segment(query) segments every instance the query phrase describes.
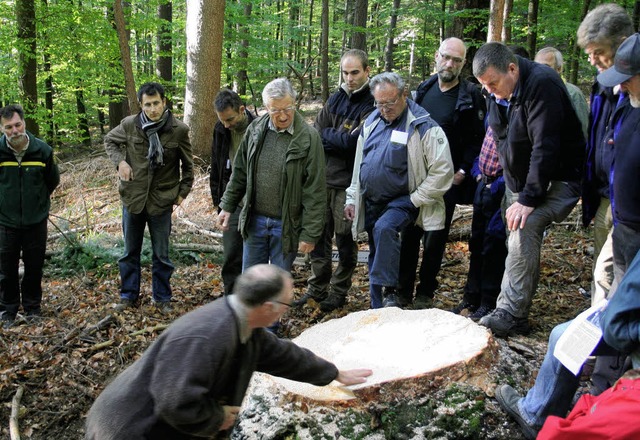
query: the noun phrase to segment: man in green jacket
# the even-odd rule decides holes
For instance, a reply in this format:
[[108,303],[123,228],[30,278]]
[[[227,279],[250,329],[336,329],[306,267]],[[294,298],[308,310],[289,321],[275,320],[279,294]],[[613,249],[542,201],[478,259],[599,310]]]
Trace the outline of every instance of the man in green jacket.
[[127,117],[105,136],[105,149],[119,176],[119,191],[123,205],[123,230],[125,245],[124,255],[119,260],[121,280],[120,303],[115,307],[119,310],[137,307],[140,290],[140,257],[145,226],[149,227],[153,254],[152,275],[152,291],[154,303],[160,312],[170,312],[172,292],[169,281],[174,269],[168,255],[173,205],[179,205],[189,193],[193,183],[193,161],[188,127],[176,119],[167,108],[163,85],[151,82],[142,85],[137,93],[142,110],[139,114]]
[[[41,312],[42,289],[41,284],[47,237],[47,222],[50,206],[50,195],[60,182],[59,172],[55,162],[52,148],[43,141],[26,131],[23,108],[18,105],[8,105],[0,110],[0,123],[3,135],[0,139],[0,319],[4,328],[12,327],[21,304],[27,318],[37,317]],[[21,284],[18,271],[21,254],[24,265],[24,275]]]
[[297,251],[303,253],[311,252],[319,240],[323,230],[326,199],[325,161],[321,139],[317,131],[306,123],[295,107],[296,94],[288,79],[280,78],[269,82],[261,95],[269,113],[257,119],[249,126],[236,154],[231,179],[221,200],[218,223],[224,231],[228,228],[230,216],[244,198],[245,202],[240,214],[239,227],[244,239],[243,252],[243,270],[260,263],[271,263],[289,271]]

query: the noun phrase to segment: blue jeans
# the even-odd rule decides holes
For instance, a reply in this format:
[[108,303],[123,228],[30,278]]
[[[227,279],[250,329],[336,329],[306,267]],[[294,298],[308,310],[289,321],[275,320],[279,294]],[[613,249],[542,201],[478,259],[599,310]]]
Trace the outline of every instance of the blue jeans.
[[[564,418],[571,406],[572,401],[579,384],[579,377],[570,372],[553,354],[557,341],[565,331],[572,321],[568,321],[555,327],[550,334],[547,351],[533,387],[527,392],[526,396],[518,400],[518,409],[527,423],[540,430],[548,415],[553,415]],[[602,341],[593,350],[592,355],[605,355],[615,353],[615,350]]]
[[369,257],[368,261],[370,284],[371,308],[382,308],[382,287],[388,287],[397,288],[399,281],[400,255],[401,241],[401,231],[416,220],[419,210],[411,202],[408,196],[401,196],[385,204],[373,204],[365,199],[365,224],[369,239]]
[[[39,313],[41,308],[42,290],[41,284],[47,239],[47,218],[38,223],[25,229],[10,228],[0,225],[0,312],[6,312],[8,316],[15,318],[21,303],[25,313],[32,312]],[[19,261],[21,257],[21,252],[24,265],[24,274],[21,285],[19,277]]]
[[151,216],[144,211],[138,214],[131,213],[123,205],[123,230],[125,247],[124,254],[119,260],[119,264],[121,280],[121,298],[137,301],[140,291],[141,266],[140,259],[145,228],[148,224],[152,247],[152,285],[153,301],[158,302],[166,302],[171,300],[170,278],[175,268],[168,257],[169,245],[169,237],[171,229],[171,218],[172,210],[170,209],[159,215]]
[[297,253],[291,252],[286,255],[283,253],[282,240],[282,223],[280,219],[276,219],[260,215],[253,215],[248,228],[248,233],[243,245],[243,272],[250,267],[259,264],[273,264],[289,272]]

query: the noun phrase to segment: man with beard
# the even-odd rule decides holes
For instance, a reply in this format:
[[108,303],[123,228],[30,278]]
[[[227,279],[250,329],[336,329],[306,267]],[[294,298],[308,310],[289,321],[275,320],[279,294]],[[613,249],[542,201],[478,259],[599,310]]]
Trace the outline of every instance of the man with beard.
[[[214,128],[214,138],[213,136],[210,178],[210,189],[214,206],[218,207],[231,175],[233,162],[238,148],[250,122],[254,119],[252,115],[246,108],[239,95],[234,91],[227,89],[222,89],[217,95],[214,101],[214,107],[218,120]],[[223,231],[223,260],[221,274],[224,286],[224,295],[228,294],[232,291],[235,280],[242,271],[242,261],[243,243],[242,236],[238,228],[238,221],[242,203],[230,217],[228,230]]]
[[152,248],[152,295],[156,309],[162,313],[170,312],[172,293],[169,281],[174,269],[169,257],[169,237],[171,230],[171,217],[174,205],[180,205],[191,189],[193,182],[193,161],[188,127],[182,122],[177,120],[167,108],[164,87],[158,83],[151,82],[141,85],[137,95],[142,111],[127,117],[105,136],[105,149],[117,172],[119,179],[119,191],[123,206],[124,255],[118,260],[121,279],[120,301],[115,309],[120,310],[137,307],[140,293],[140,259],[145,228],[148,224]]
[[[424,108],[435,122],[444,130],[448,141],[455,172],[452,188],[444,195],[446,217],[443,229],[425,232],[413,223],[403,231],[401,255],[399,297],[402,304],[410,304],[412,300],[421,238],[424,246],[422,262],[420,268],[414,303],[414,308],[428,308],[432,304],[434,293],[438,286],[436,277],[440,269],[456,204],[470,204],[477,184],[471,176],[471,170],[475,159],[479,154],[485,133],[484,122],[486,107],[485,101],[477,86],[459,77],[465,63],[466,49],[464,42],[456,38],[450,38],[443,41],[435,55],[437,73],[419,86],[415,95],[415,102]],[[458,312],[467,307],[473,313],[479,304],[462,303]]]
[[[41,314],[42,289],[41,284],[47,237],[47,222],[50,206],[50,195],[60,182],[59,172],[55,162],[52,148],[43,141],[26,131],[23,108],[18,105],[8,105],[0,110],[0,122],[3,135],[0,139],[0,207],[0,319],[4,328],[8,328],[14,324],[20,304],[28,320]],[[19,261],[21,257],[24,264],[24,274],[21,284],[19,274]]]

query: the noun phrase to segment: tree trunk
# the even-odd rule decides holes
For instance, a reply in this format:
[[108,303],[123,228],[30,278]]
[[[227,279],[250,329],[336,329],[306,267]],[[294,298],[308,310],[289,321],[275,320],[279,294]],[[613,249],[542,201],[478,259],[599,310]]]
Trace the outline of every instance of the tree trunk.
[[36,31],[35,0],[16,0],[15,4],[18,30],[17,35],[19,46],[18,62],[19,80],[22,97],[22,104],[25,110],[25,120],[27,129],[37,136],[39,135],[39,129],[37,121],[35,117],[37,105],[37,67],[36,52],[37,48],[36,39]]
[[322,0],[321,29],[321,65],[320,63],[321,77],[322,101],[326,102],[329,96],[329,80],[328,57],[329,11],[329,0]]
[[536,53],[537,39],[538,14],[539,6],[539,0],[529,0],[528,11],[528,26],[529,30],[527,36],[527,44],[529,53],[533,59]]
[[172,109],[172,102],[170,98],[173,94],[172,58],[173,60],[172,47],[173,47],[171,30],[172,20],[172,0],[158,4],[157,12],[160,23],[157,36],[157,42],[156,75],[161,79],[167,90],[167,106]]
[[187,40],[187,69],[184,122],[190,126],[190,138],[193,148],[194,156],[200,156],[204,163],[208,163],[211,142],[213,135],[213,122],[216,117],[212,103],[220,86],[224,22],[225,0],[187,0],[186,36]]
[[129,46],[129,39],[127,34],[123,9],[122,4],[122,0],[114,0],[114,17],[118,38],[125,83],[125,87],[131,113],[138,113],[140,109],[136,94],[136,90],[131,61],[131,58]]
[[[51,58],[49,50],[49,40],[45,39],[43,43],[43,68],[45,75],[45,106],[47,113],[48,124],[46,136],[46,140],[49,145],[54,146],[58,145],[55,136],[54,106],[53,99],[53,76],[51,67]],[[48,9],[48,0],[42,0],[42,5],[45,9]]]
[[238,56],[239,70],[237,75],[238,85],[238,91],[239,95],[246,95],[247,89],[247,84],[249,80],[248,75],[248,56],[249,40],[245,37],[249,35],[249,29],[246,24],[250,22],[250,18],[252,13],[252,3],[245,3],[244,10],[244,24],[240,25],[238,29],[239,35],[245,36],[240,43],[240,49],[237,56]]
[[91,137],[89,128],[89,124],[86,113],[86,107],[84,103],[84,97],[83,90],[82,81],[83,80],[79,79],[75,94],[76,96],[76,105],[78,116],[78,126],[81,133],[82,139],[82,144],[87,147],[91,146]]
[[313,24],[314,0],[310,0],[309,11],[309,23],[306,60],[307,70],[309,73],[309,90],[311,99],[315,99],[316,96],[314,88],[314,71],[313,67],[314,59],[315,58],[312,54],[313,40],[312,34]]
[[[577,38],[573,48],[573,55],[572,60],[570,64],[570,72],[565,76],[569,78],[568,81],[573,84],[578,84],[579,63],[581,52],[581,48],[577,45]],[[590,8],[591,0],[584,0],[582,11],[581,10],[580,23],[585,18]]]
[[504,17],[504,8],[505,0],[490,0],[490,14],[488,28],[487,42],[500,41],[503,27]]
[[[454,12],[464,11],[464,14],[455,16],[451,26],[446,33],[446,38],[455,37],[471,43],[481,43],[487,41],[486,26],[486,19],[483,12],[490,9],[490,0],[455,0],[453,7]],[[467,77],[472,76],[472,60],[477,50],[477,45],[470,44],[467,51],[466,57],[467,61],[463,67],[461,77]]]
[[394,66],[393,59],[393,55],[395,46],[394,39],[397,23],[398,12],[400,5],[401,0],[393,0],[393,8],[391,14],[389,26],[388,31],[387,41],[384,54],[384,67],[385,71],[389,72],[393,70]]
[[513,0],[505,0],[504,7],[502,36],[501,37],[501,41],[506,44],[511,41],[511,29],[510,18],[513,7]]
[[439,38],[441,42],[445,39],[446,31],[445,19],[444,18],[446,14],[446,0],[441,0],[441,6],[442,20],[440,20],[439,33]]
[[366,52],[367,51],[366,42],[366,27],[368,15],[368,0],[355,0],[354,21],[353,23],[356,28],[352,35],[350,48],[362,50]]

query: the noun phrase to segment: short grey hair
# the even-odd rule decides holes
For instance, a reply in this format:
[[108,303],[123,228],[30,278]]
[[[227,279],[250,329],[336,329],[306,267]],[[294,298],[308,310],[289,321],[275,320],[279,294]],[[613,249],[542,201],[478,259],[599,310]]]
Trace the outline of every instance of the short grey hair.
[[553,55],[555,59],[555,69],[561,71],[563,67],[563,57],[561,52],[557,49],[553,47],[546,47],[541,49],[537,52],[536,57],[549,53],[553,54]]
[[624,39],[634,33],[634,29],[633,22],[624,8],[618,4],[610,3],[599,5],[588,13],[577,30],[578,44],[583,49],[590,44],[601,44],[609,46],[615,52]]
[[390,84],[396,87],[401,93],[404,92],[406,84],[400,75],[394,72],[384,72],[375,76],[371,79],[369,84],[371,92],[375,92],[376,88],[383,84]]
[[266,85],[263,90],[262,93],[263,104],[266,105],[272,100],[277,99],[282,99],[287,97],[291,97],[295,103],[297,95],[291,83],[287,78],[282,77],[273,80]]
[[485,44],[478,49],[473,60],[473,73],[476,78],[483,76],[488,68],[492,67],[498,72],[503,74],[508,72],[508,68],[511,63],[518,64],[516,56],[506,45],[496,42],[491,42]]

